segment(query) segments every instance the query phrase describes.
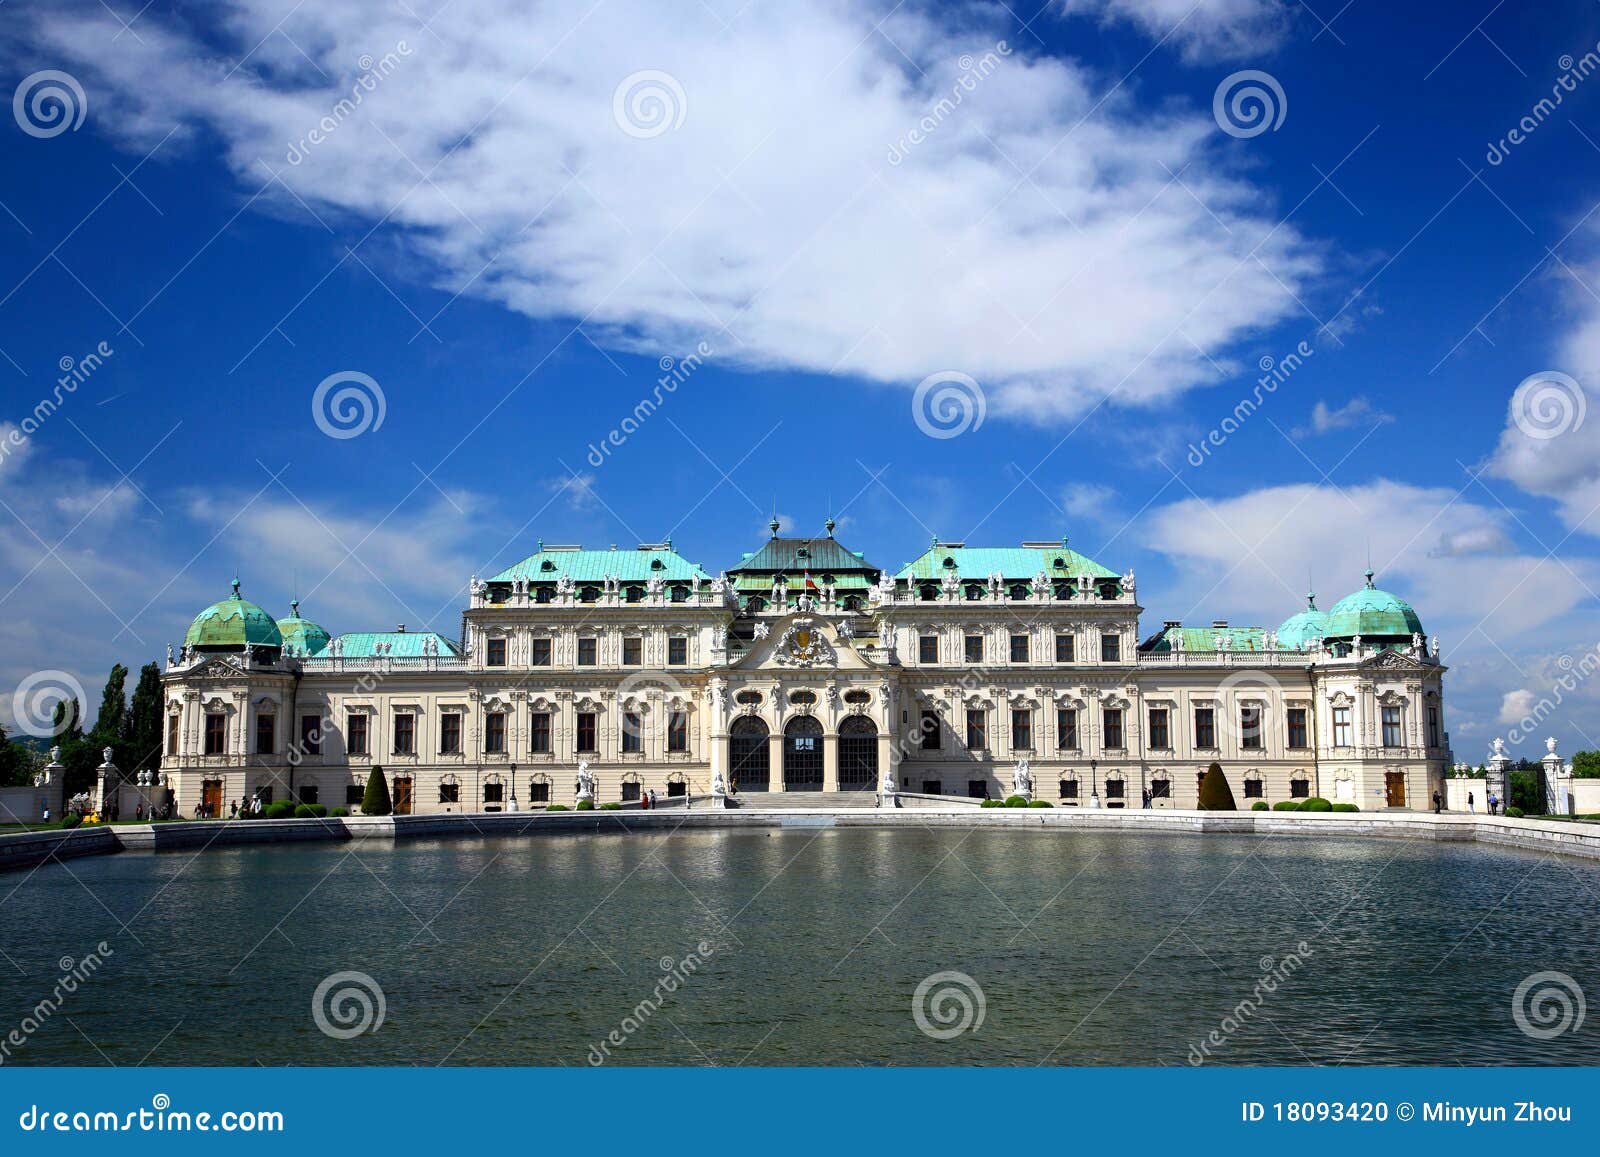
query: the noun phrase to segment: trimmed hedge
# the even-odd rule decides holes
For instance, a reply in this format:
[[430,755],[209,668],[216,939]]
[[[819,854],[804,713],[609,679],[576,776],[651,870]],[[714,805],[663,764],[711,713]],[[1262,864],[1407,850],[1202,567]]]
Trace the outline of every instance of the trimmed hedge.
[[1311,812],[1328,812],[1332,810],[1332,803],[1323,797],[1310,797],[1301,802],[1300,810]]
[[1277,811],[1296,811],[1300,810],[1300,801],[1296,800],[1283,800],[1272,805],[1272,810]]
[[328,812],[326,805],[301,803],[294,810],[294,818],[327,818]]
[[272,820],[291,818],[295,815],[296,808],[301,805],[296,804],[291,800],[281,800],[270,804],[263,810],[263,817]]
[[1028,806],[1035,808],[1050,808],[1054,806],[1050,801],[1039,799],[1030,802]]
[[1004,806],[1009,807],[1027,807],[1028,803],[1027,799],[1020,795],[1010,795],[1004,801]]
[[551,804],[544,809],[548,812],[564,812],[570,810],[567,805],[557,804]]
[[1331,807],[1332,812],[1343,812],[1348,813],[1361,811],[1359,806],[1353,803],[1334,803]]
[[1005,807],[1004,801],[986,798],[980,802],[980,807],[984,808]]
[[1231,788],[1219,763],[1213,762],[1209,766],[1200,784],[1198,795],[1198,810],[1237,811],[1237,806]]
[[1264,811],[1269,810],[1269,805],[1266,801],[1258,800],[1252,804],[1251,811]]
[[344,818],[350,815],[348,808],[342,807],[335,807],[328,812],[328,815],[333,818]]
[[622,810],[622,804],[618,802],[608,802],[600,804],[598,810]]
[[1509,806],[1504,809],[1503,815],[1512,818],[1522,818],[1526,815],[1523,809],[1515,806]]
[[387,816],[393,813],[392,801],[386,777],[382,767],[375,764],[369,773],[361,806],[362,814],[372,816]]
[[76,813],[68,813],[61,822],[61,828],[69,830],[79,827],[82,823],[82,817]]
[[595,806],[592,800],[585,799],[578,802],[575,810],[581,811],[594,810]]

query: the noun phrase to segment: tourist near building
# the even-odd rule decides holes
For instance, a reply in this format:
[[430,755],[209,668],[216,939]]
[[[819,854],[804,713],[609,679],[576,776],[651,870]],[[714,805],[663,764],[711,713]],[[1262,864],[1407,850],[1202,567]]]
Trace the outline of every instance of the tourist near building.
[[937,541],[900,570],[884,570],[834,539],[832,520],[818,538],[772,536],[762,548],[715,576],[662,542],[619,551],[548,545],[490,579],[472,578],[459,639],[405,628],[333,635],[292,606],[279,620],[235,590],[195,618],[164,676],[167,722],[164,768],[180,814],[228,814],[233,801],[288,799],[354,808],[373,765],[384,767],[397,813],[525,810],[578,800],[580,767],[597,803],[713,793],[837,792],[840,805],[870,806],[885,787],[905,794],[1003,798],[1025,777],[1034,798],[1074,807],[1193,808],[1204,769],[1219,762],[1240,808],[1315,795],[1369,809],[1430,806],[1450,760],[1438,649],[1407,602],[1366,583],[1326,611],[1309,604],[1275,628],[1170,622],[1142,633],[1134,574],[1109,570],[1055,539],[1006,548]]

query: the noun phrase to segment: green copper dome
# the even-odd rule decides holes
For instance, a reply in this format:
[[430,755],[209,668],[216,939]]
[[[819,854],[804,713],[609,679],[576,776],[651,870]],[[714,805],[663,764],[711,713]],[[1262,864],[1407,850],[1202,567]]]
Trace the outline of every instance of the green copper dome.
[[1308,607],[1290,617],[1276,631],[1279,649],[1299,651],[1318,642],[1329,635],[1329,615],[1315,606],[1315,593],[1307,593]]
[[225,649],[240,649],[243,645],[281,647],[284,640],[278,626],[264,609],[242,598],[239,593],[239,581],[234,579],[232,596],[207,608],[195,617],[187,631],[184,642],[186,647]]
[[1394,595],[1373,586],[1373,571],[1366,571],[1366,586],[1341,600],[1330,610],[1327,634],[1332,637],[1351,638],[1358,635],[1367,640],[1410,638],[1413,634],[1423,634],[1423,628],[1419,618],[1412,606]]
[[320,625],[299,615],[299,599],[291,601],[291,615],[277,622],[286,653],[304,657],[314,656],[320,653],[329,645],[331,635]]

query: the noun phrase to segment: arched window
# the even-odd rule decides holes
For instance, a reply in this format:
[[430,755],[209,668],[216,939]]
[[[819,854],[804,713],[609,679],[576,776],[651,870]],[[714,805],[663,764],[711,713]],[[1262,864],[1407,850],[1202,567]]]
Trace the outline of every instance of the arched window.
[[554,593],[553,588],[546,584],[540,584],[535,589],[535,602],[542,604],[547,604],[552,602]]
[[857,790],[864,791],[876,790],[878,778],[878,737],[876,724],[864,715],[852,715],[839,726],[839,788],[843,791]]
[[1009,592],[1009,597],[1013,600],[1024,600],[1028,598],[1029,594],[1029,589],[1026,584],[1016,583],[1011,585]]
[[600,596],[600,588],[592,585],[587,585],[582,588],[580,595],[580,601],[584,603],[593,603],[597,602]]
[[630,585],[625,590],[625,601],[628,603],[637,603],[642,602],[645,596],[645,592],[644,588],[636,585]]
[[924,601],[935,601],[938,597],[939,589],[937,585],[931,582],[923,584],[920,588],[920,598]]
[[757,595],[751,595],[747,597],[745,605],[746,609],[752,612],[760,612],[765,610],[767,606],[767,600],[761,596]]
[[675,584],[670,589],[670,601],[676,603],[686,602],[689,596],[689,588],[680,584]]
[[965,596],[968,601],[975,601],[980,600],[984,597],[985,591],[985,587],[979,583],[969,583],[965,589]]

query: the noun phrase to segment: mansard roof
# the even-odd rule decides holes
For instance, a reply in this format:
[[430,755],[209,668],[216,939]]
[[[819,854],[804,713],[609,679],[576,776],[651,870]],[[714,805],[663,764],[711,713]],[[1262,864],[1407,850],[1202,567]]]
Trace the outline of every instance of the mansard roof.
[[825,572],[835,573],[870,572],[874,580],[880,570],[867,561],[862,553],[848,550],[830,536],[816,538],[788,537],[773,537],[758,551],[744,557],[736,567],[729,569],[730,577],[753,573],[770,574],[802,574],[808,570],[815,576]]
[[1181,635],[1183,651],[1217,651],[1220,638],[1229,637],[1230,649],[1236,651],[1262,652],[1266,650],[1265,640],[1266,629],[1262,627],[1211,626],[1190,628],[1168,622],[1158,634],[1154,634],[1138,647],[1141,652],[1172,652],[1174,638]]
[[634,550],[586,550],[579,547],[545,547],[542,541],[536,553],[487,580],[492,583],[517,581],[552,582],[566,576],[577,582],[602,582],[609,577],[624,582],[643,582],[655,577],[667,581],[689,581],[698,576],[705,582],[711,578],[698,564],[690,562],[674,551],[670,541],[663,544],[645,544]]
[[337,645],[337,652],[340,658],[364,658],[376,655],[379,644],[388,644],[384,654],[395,657],[422,657],[431,649],[424,645],[428,639],[434,640],[437,655],[453,657],[460,655],[460,648],[456,642],[434,632],[393,631],[389,632],[354,632],[342,634],[321,653],[325,657],[333,654],[333,645]]
[[1016,548],[971,548],[964,545],[935,542],[925,553],[903,567],[896,577],[909,580],[939,579],[953,570],[964,578],[982,578],[997,573],[1007,580],[1030,580],[1042,571],[1052,579],[1081,578],[1121,578],[1117,573],[1070,549],[1064,537],[1059,544],[1028,543]]

